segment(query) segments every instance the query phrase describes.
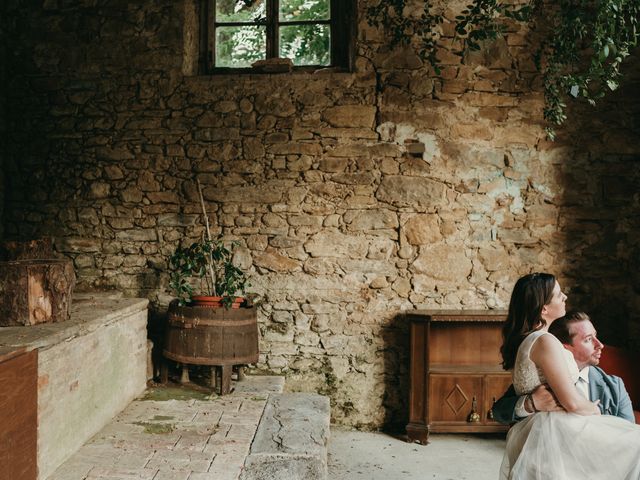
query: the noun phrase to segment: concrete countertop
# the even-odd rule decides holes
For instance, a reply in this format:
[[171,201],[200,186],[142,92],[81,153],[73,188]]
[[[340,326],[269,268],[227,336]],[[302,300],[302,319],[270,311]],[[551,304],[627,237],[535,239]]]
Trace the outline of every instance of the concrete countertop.
[[96,293],[86,294],[74,294],[72,299],[70,319],[63,322],[39,324],[32,326],[0,327],[0,358],[18,349],[32,350],[36,348],[43,349],[78,336],[85,335],[94,331],[100,327],[117,321],[121,318],[146,309],[148,305],[148,300],[140,298],[124,298],[118,293]]

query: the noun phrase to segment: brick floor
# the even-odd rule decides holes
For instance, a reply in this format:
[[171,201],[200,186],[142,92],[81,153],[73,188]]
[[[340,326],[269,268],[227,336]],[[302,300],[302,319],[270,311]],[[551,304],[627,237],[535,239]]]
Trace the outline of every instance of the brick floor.
[[[264,392],[248,391],[245,387],[223,397],[214,396],[208,400],[136,400],[54,472],[47,480],[238,480],[265,406],[269,391]],[[270,391],[278,391],[275,386]]]

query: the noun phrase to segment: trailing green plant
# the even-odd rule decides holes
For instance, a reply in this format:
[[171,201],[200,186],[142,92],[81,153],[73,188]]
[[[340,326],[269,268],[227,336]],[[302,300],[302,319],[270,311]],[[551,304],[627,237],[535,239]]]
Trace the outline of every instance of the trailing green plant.
[[540,45],[534,53],[536,64],[543,77],[545,102],[544,111],[548,134],[553,140],[555,128],[566,121],[566,101],[572,98],[582,98],[592,105],[609,92],[617,89],[620,82],[620,65],[639,41],[640,0],[529,0],[517,3],[494,0],[473,0],[455,18],[455,38],[443,38],[440,26],[445,18],[439,2],[425,0],[422,13],[418,16],[407,14],[415,0],[383,0],[367,9],[368,22],[373,26],[383,26],[390,35],[391,45],[407,44],[417,40],[419,56],[434,68],[436,74],[441,73],[437,53],[445,41],[457,45],[455,52],[461,55],[470,50],[480,50],[490,41],[504,34],[509,22],[525,23],[541,37]]

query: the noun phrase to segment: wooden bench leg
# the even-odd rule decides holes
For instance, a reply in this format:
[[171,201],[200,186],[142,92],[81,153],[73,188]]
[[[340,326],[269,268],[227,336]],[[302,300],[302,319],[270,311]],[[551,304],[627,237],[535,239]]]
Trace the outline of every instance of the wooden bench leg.
[[182,364],[182,370],[180,384],[185,384],[190,383],[189,372],[189,368],[187,364]]
[[245,366],[243,365],[238,365],[237,368],[237,380],[239,381],[243,381],[245,378]]
[[220,395],[225,395],[230,393],[231,380],[232,366],[230,365],[223,365],[219,367],[221,372]]
[[217,366],[211,366],[210,369],[211,376],[210,379],[210,383],[209,385],[215,393],[216,389],[217,391]]

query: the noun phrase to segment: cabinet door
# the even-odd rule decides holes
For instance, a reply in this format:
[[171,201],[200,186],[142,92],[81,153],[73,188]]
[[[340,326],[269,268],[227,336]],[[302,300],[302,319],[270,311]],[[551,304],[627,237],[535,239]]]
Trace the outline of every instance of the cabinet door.
[[511,374],[506,372],[503,374],[494,374],[486,375],[485,380],[485,394],[483,404],[483,409],[480,413],[483,421],[485,421],[489,424],[498,424],[489,417],[489,412],[493,405],[493,403],[503,395],[511,384],[512,380]]
[[429,378],[429,401],[428,405],[429,417],[429,423],[467,423],[468,417],[472,410],[473,399],[475,398],[478,409],[481,408],[483,379],[483,375],[471,375],[431,374]]
[[0,473],[0,479],[23,480],[35,480],[37,476],[37,425],[38,421],[37,408],[37,384],[38,376],[37,369],[38,363],[37,350],[24,353],[19,353],[14,356],[10,353],[4,356],[0,355],[0,467],[4,474]]

